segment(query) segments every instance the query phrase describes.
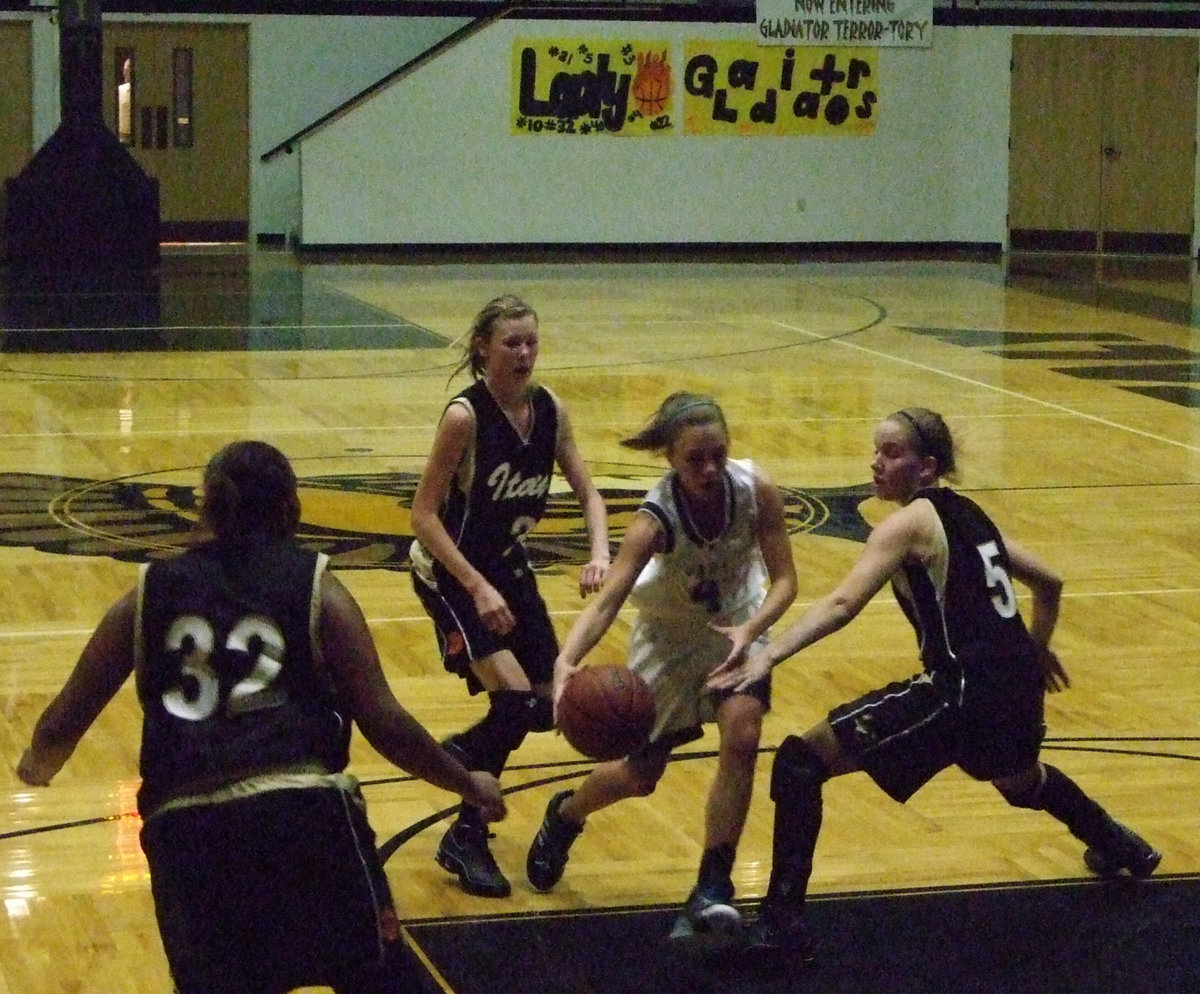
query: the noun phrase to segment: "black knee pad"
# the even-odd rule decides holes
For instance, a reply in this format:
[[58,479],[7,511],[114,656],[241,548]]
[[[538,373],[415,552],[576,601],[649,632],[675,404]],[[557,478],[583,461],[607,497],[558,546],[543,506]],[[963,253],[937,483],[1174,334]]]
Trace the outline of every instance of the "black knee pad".
[[783,802],[820,791],[821,785],[829,778],[829,771],[824,761],[803,738],[796,736],[787,736],[779,747],[772,768],[770,788],[770,798],[777,803]]
[[1043,797],[1043,782],[1039,780],[1032,785],[1013,790],[1005,791],[997,786],[998,791],[1008,804],[1016,808],[1032,810],[1044,810]]
[[553,701],[548,697],[543,697],[539,695],[535,695],[534,703],[530,706],[529,717],[529,730],[537,732],[552,731],[554,726]]
[[492,732],[496,745],[511,752],[520,746],[528,732],[534,729],[540,708],[538,696],[531,691],[504,690],[490,693],[490,712]]

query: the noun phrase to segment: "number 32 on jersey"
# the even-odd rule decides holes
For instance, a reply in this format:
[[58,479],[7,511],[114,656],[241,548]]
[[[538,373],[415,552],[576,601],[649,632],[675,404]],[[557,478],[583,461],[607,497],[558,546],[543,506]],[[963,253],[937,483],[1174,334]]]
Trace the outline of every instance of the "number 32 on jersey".
[[[178,680],[162,694],[162,704],[170,714],[185,720],[200,721],[210,718],[220,710],[226,715],[234,715],[279,705],[285,700],[284,691],[271,687],[282,670],[285,648],[283,634],[271,619],[257,615],[244,616],[232,627],[222,646],[216,647],[216,635],[210,621],[197,615],[184,615],[176,618],[167,631],[165,650],[180,661]],[[229,688],[227,696],[222,700],[220,676],[211,664],[215,650],[246,658],[249,662],[246,674]]]

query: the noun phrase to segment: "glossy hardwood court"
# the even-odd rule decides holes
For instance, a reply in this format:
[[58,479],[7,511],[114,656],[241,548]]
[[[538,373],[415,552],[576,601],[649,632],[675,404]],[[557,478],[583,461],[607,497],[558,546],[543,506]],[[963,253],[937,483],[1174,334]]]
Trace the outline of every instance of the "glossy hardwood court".
[[[439,738],[471,722],[483,706],[442,670],[406,570],[409,500],[446,397],[458,339],[483,301],[503,291],[524,295],[541,312],[539,376],[566,400],[581,448],[610,504],[613,543],[662,465],[618,446],[673,389],[711,392],[725,408],[738,455],[759,461],[786,491],[801,593],[785,621],[842,575],[881,508],[867,494],[872,427],[887,413],[915,403],[942,411],[959,438],[962,487],[1067,578],[1057,646],[1075,685],[1049,700],[1047,756],[1165,853],[1160,873],[1200,872],[1196,804],[1200,779],[1200,346],[1194,315],[1195,268],[1189,261],[1034,257],[996,261],[669,261],[645,257],[605,263],[297,260],[285,252],[168,251],[160,275],[137,285],[4,286],[0,397],[0,692],[7,780],[0,792],[0,994],[169,992],[134,815],[139,716],[132,686],[125,686],[50,789],[27,790],[12,773],[34,722],[107,605],[135,582],[137,563],[175,549],[194,520],[194,489],[207,456],[234,438],[262,437],[289,453],[303,482],[304,539],[326,549],[367,614],[398,696]],[[403,776],[356,739],[353,759],[403,915],[415,919],[681,902],[694,880],[716,735],[712,734],[678,754],[654,797],[626,801],[595,816],[574,848],[564,881],[548,895],[524,882],[525,853],[552,793],[584,776],[589,766],[555,734],[530,736],[504,777],[511,812],[492,845],[515,890],[506,902],[467,897],[432,860],[454,798]],[[1009,809],[990,788],[948,771],[901,808],[859,776],[829,786],[813,893],[1082,878],[1082,847],[1048,816]],[[761,896],[769,873],[771,751],[787,733],[808,727],[830,706],[918,667],[912,633],[886,592],[851,626],[778,669],[752,811],[734,874],[740,899]],[[575,584],[583,527],[565,497],[534,538],[543,591],[564,633],[582,605]],[[628,613],[592,657],[622,661]]]

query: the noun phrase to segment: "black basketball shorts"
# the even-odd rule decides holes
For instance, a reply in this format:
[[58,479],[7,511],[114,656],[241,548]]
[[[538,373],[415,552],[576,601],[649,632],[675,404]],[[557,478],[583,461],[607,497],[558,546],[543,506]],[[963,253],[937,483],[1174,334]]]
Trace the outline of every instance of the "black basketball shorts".
[[471,597],[460,584],[443,570],[437,569],[437,588],[429,585],[414,572],[412,578],[414,589],[426,612],[433,622],[439,650],[445,669],[465,679],[472,695],[484,690],[471,669],[471,662],[505,649],[510,650],[533,685],[548,683],[552,680],[554,663],[559,651],[559,642],[546,605],[538,590],[534,574],[529,569],[497,589],[505,599],[517,622],[512,631],[502,636],[488,630],[479,617]]
[[403,937],[359,791],[324,786],[268,790],[237,799],[170,809],[147,818],[142,831],[142,845],[148,860],[157,921],[176,987],[183,994],[210,994],[215,991],[258,994],[323,983],[341,990],[402,992],[413,988],[414,978],[404,976]]
[[827,717],[844,752],[892,798],[903,803],[940,771],[955,764],[974,779],[989,780],[1021,772],[1036,762],[1045,730],[1041,694],[1019,694],[991,701],[988,707],[975,706],[965,709],[948,698],[925,673],[894,683],[831,710]]

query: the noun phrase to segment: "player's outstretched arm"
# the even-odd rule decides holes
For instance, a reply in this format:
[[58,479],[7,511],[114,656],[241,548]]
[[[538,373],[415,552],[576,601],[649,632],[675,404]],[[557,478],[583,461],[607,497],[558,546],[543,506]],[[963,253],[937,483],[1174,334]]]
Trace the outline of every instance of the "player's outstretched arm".
[[555,664],[554,697],[556,701],[569,676],[607,631],[627,598],[639,574],[654,553],[661,536],[661,527],[652,515],[638,511],[627,530],[616,557],[597,596],[585,607],[565,639]]
[[63,687],[43,712],[36,723],[30,744],[19,761],[16,773],[21,780],[33,786],[46,786],[68,760],[81,738],[132,672],[134,663],[134,625],[138,592],[133,589],[111,606],[91,636]]
[[384,757],[415,776],[460,795],[466,802],[479,806],[490,821],[505,817],[505,805],[496,779],[487,773],[467,771],[397,700],[385,678],[376,649],[360,607],[341,581],[327,571],[322,577],[320,638],[322,656],[329,668],[339,692],[368,742]]
[[834,589],[814,602],[782,633],[772,638],[767,647],[759,651],[751,650],[741,663],[724,663],[713,671],[706,684],[713,689],[741,689],[765,675],[776,665],[848,624],[888,581],[920,538],[924,525],[923,510],[910,505],[893,513],[870,533],[863,552],[847,574]]

